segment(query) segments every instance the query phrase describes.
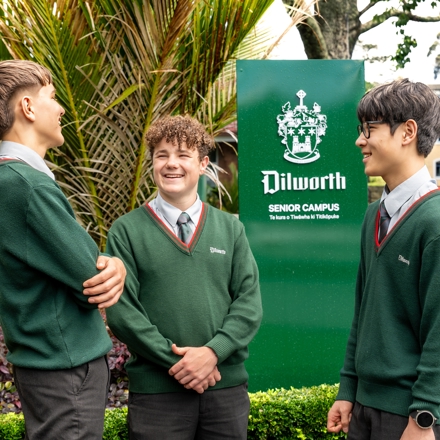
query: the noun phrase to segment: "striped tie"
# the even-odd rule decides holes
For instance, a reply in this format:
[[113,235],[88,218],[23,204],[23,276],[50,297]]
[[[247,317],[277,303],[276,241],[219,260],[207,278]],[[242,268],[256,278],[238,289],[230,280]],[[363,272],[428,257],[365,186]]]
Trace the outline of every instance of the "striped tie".
[[190,240],[191,239],[192,231],[188,223],[190,219],[190,217],[186,212],[182,212],[177,221],[177,224],[179,228],[178,231],[178,236],[181,240],[183,242],[187,244]]
[[381,243],[387,233],[389,225],[391,219],[385,207],[384,202],[385,201],[382,201],[379,210],[380,214],[379,235],[379,243]]

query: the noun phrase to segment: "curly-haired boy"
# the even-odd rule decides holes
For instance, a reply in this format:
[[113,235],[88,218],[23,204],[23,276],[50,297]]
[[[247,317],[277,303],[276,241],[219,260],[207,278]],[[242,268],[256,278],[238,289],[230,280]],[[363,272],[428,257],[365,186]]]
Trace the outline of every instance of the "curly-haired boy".
[[122,258],[128,270],[125,290],[120,302],[107,311],[108,322],[115,335],[127,344],[132,356],[126,366],[130,385],[128,425],[131,438],[141,440],[154,439],[246,439],[249,408],[247,389],[248,375],[243,364],[249,353],[247,347],[258,330],[262,314],[257,267],[248,244],[242,224],[233,216],[202,203],[197,194],[197,185],[209,162],[207,154],[214,146],[213,140],[199,122],[187,116],[165,117],[152,124],[147,134],[147,142],[151,153],[158,194],[155,199],[118,219],[108,233],[108,251]]

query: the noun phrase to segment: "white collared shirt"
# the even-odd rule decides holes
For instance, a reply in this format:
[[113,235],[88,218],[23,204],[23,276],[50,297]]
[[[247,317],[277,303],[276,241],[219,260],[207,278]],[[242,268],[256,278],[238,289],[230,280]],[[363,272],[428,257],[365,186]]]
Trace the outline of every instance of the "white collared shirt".
[[[177,221],[182,212],[182,211],[165,201],[158,192],[158,194],[156,198],[149,202],[149,205],[154,212],[165,225],[177,236],[179,228],[177,224]],[[197,194],[197,199],[193,205],[185,211],[190,217],[188,224],[190,226],[192,233],[194,233],[202,212],[202,202]]]
[[7,157],[17,159],[22,161],[26,163],[35,169],[44,173],[49,176],[53,180],[55,180],[55,176],[50,170],[43,158],[30,148],[21,144],[9,141],[2,141],[0,144],[0,157]]
[[424,166],[419,171],[403,182],[390,192],[388,194],[385,187],[381,197],[381,202],[384,200],[385,207],[391,219],[388,229],[388,233],[391,229],[404,214],[417,200],[433,190],[438,188],[435,179],[432,179],[426,166]]

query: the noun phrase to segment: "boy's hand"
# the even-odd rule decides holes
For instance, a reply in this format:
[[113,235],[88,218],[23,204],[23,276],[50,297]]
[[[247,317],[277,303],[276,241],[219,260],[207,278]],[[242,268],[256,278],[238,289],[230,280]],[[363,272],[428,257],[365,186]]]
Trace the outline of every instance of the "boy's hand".
[[98,308],[105,308],[115,304],[119,299],[124,289],[124,283],[126,274],[126,270],[124,265],[120,259],[116,257],[111,258],[106,256],[99,256],[97,260],[96,266],[101,272],[83,283],[84,289],[83,294],[91,296],[88,300],[89,303],[98,304]]
[[[169,374],[173,376],[181,384],[188,389],[193,389],[201,393],[209,386],[213,386],[211,383],[215,384],[220,379],[218,371],[216,367],[218,359],[216,355],[212,349],[208,347],[182,347],[180,348],[173,344],[172,349],[174,353],[184,357],[169,370]],[[217,374],[214,372],[217,370]]]
[[401,440],[435,440],[435,437],[433,429],[423,429],[419,428],[413,419],[409,417],[408,425],[407,426],[401,437]]
[[[213,371],[208,375],[206,379],[205,379],[192,389],[195,391],[200,394],[201,394],[210,387],[213,387],[217,382],[221,380],[221,376],[219,371],[217,367],[215,367]],[[185,384],[185,388],[189,389],[190,388],[186,385]]]
[[349,425],[350,420],[353,406],[352,402],[341,400],[337,400],[339,401],[335,401],[328,414],[327,423],[327,431],[333,433],[339,433],[342,429],[344,433],[348,433]]

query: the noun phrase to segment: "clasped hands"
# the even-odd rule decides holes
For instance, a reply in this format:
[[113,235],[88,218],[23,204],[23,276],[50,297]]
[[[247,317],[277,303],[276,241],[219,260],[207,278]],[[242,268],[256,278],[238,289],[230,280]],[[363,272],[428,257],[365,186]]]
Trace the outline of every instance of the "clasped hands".
[[214,351],[208,347],[178,347],[173,343],[172,348],[173,353],[183,357],[174,365],[169,370],[169,374],[174,377],[177,381],[187,389],[192,389],[201,394],[209,387],[214,385],[222,379],[217,367],[218,358]]

